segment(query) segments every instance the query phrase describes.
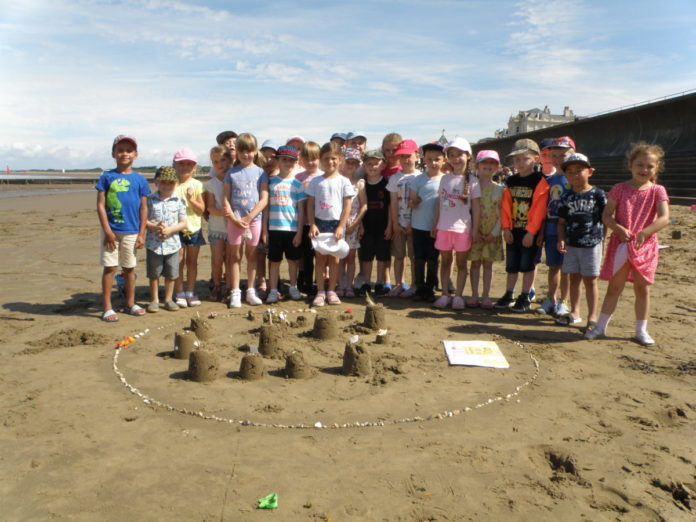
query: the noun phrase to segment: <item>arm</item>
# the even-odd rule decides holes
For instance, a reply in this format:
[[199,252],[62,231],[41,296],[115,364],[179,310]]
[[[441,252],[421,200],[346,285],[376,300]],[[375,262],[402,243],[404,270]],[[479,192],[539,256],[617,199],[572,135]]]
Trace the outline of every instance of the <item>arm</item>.
[[223,204],[223,209],[217,209],[216,204],[216,199],[214,193],[206,191],[204,194],[205,200],[205,208],[207,212],[211,215],[218,216],[222,217],[225,216],[225,210]]
[[314,196],[308,196],[305,204],[307,219],[309,226],[310,226],[309,235],[310,238],[316,238],[319,233],[318,229],[315,222],[315,213],[314,208],[315,200]]
[[334,236],[338,241],[343,238],[346,225],[350,212],[352,196],[343,197],[343,203],[342,210],[340,218],[339,223],[335,231]]
[[140,220],[139,231],[137,236],[135,245],[138,250],[144,247],[145,234],[146,230],[148,213],[147,204],[147,197],[142,195],[139,211],[139,216]]
[[602,213],[602,220],[607,229],[611,229],[617,236],[621,242],[627,242],[631,240],[631,234],[629,230],[619,224],[615,219],[614,214],[616,210],[617,202],[611,199],[608,199],[607,203]]
[[387,193],[390,197],[388,212],[388,221],[387,226],[384,233],[384,239],[391,240],[393,234],[394,220],[392,219],[391,206],[391,197],[390,193]]
[[104,234],[104,245],[107,251],[111,252],[115,250],[116,246],[116,237],[111,228],[108,219],[105,206],[105,192],[100,190],[97,194],[97,212],[100,224]]
[[230,203],[232,187],[230,183],[226,182],[224,184],[224,199],[223,204],[224,208],[223,213],[226,219],[230,220],[236,227],[241,228],[248,228],[248,224],[242,220],[237,218],[234,211],[232,209]]
[[302,241],[302,234],[305,221],[305,209],[304,200],[298,203],[298,211],[297,230],[292,242],[295,247],[299,247]]
[[433,226],[430,232],[430,236],[434,238],[436,237],[437,227],[439,221],[441,200],[440,195],[438,195],[434,214]]
[[666,227],[669,223],[669,207],[667,201],[657,201],[656,206],[657,217],[654,222],[639,232],[636,236],[636,248],[640,248],[649,237]]
[[194,186],[189,186],[186,191],[186,195],[187,203],[190,204],[196,214],[201,215],[205,210],[205,204],[201,195],[202,194],[194,195]]
[[[401,235],[402,231],[400,226],[398,222],[398,196],[396,197],[391,197],[390,202],[390,217],[392,225],[392,237],[395,239]],[[399,194],[395,192],[394,194]]]
[[500,215],[501,216],[500,220],[503,233],[503,238],[506,244],[512,244],[513,240],[512,231],[513,222],[512,224],[512,197],[509,189],[505,187],[502,200]]

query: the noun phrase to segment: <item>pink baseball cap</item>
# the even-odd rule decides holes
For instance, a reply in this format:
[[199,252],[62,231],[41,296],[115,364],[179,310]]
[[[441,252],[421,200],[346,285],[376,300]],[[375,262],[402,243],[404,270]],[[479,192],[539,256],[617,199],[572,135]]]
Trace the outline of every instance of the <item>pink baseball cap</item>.
[[138,149],[137,141],[134,137],[127,135],[120,134],[115,138],[113,142],[112,149],[118,144],[123,141],[127,141],[131,143],[132,143],[136,150]]
[[418,146],[416,142],[410,139],[406,139],[399,143],[397,149],[394,153],[394,155],[406,155],[411,154],[418,151]]
[[500,164],[500,159],[498,153],[494,150],[482,150],[477,153],[476,159],[476,163],[482,162],[487,159],[492,159]]
[[296,136],[291,136],[291,137],[287,139],[286,144],[288,144],[292,142],[293,141],[300,141],[304,146],[304,144],[306,141],[304,138],[298,135],[294,135]]
[[184,161],[188,160],[197,163],[197,157],[195,153],[188,147],[183,147],[185,148],[180,149],[174,154],[173,161],[175,162]]

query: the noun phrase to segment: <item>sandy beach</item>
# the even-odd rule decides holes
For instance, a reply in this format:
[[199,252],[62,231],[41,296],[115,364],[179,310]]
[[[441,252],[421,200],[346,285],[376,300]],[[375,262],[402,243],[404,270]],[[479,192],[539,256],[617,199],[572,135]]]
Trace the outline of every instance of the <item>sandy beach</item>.
[[[383,297],[390,342],[376,345],[376,334],[362,329],[365,299],[348,300],[332,310],[340,333],[335,339],[317,340],[308,335],[315,317],[306,303],[276,305],[293,321],[305,316],[306,326],[287,327],[280,343],[282,351],[301,350],[312,375],[306,379],[286,379],[282,356],[266,360],[267,375],[256,381],[241,380],[239,370],[248,345],[257,345],[264,307],[228,311],[222,304],[205,302],[198,308],[133,317],[123,314],[117,324],[102,323],[96,195],[94,191],[0,198],[0,224],[4,255],[0,276],[3,292],[0,331],[4,363],[0,369],[2,420],[0,424],[0,520],[302,520],[315,521],[500,520],[687,521],[696,519],[696,355],[692,338],[696,332],[696,213],[687,207],[671,207],[674,223],[659,236],[662,249],[653,296],[649,329],[658,346],[645,348],[630,341],[634,326],[632,289],[627,287],[605,340],[583,341],[578,328],[559,326],[543,316],[468,310],[461,313]],[[198,383],[187,379],[187,362],[171,357],[174,334],[212,312],[212,339],[201,344],[220,358],[220,376],[211,383]],[[448,366],[441,340],[496,340],[511,366],[507,369]],[[351,335],[358,335],[372,355],[373,371],[367,378],[341,375],[344,345]],[[149,300],[143,250],[139,255],[137,300],[142,306]],[[124,385],[114,370],[115,343],[138,333],[136,340],[118,353],[117,370],[149,403]],[[210,252],[203,248],[199,265],[199,295],[206,296]],[[271,511],[256,509],[258,498],[277,492],[279,507]],[[495,266],[494,296],[503,293],[504,266]],[[543,296],[547,272],[541,264],[536,288]]]

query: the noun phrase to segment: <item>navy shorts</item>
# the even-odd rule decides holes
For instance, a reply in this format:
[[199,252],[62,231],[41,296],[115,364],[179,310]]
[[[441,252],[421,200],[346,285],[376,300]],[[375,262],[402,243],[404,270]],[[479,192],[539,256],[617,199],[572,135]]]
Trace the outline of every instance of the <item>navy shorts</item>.
[[437,260],[440,252],[435,247],[435,238],[431,237],[430,231],[419,230],[417,229],[413,229],[413,236],[414,258],[421,260]]
[[281,262],[284,255],[287,260],[296,261],[301,257],[302,253],[300,247],[296,247],[291,243],[297,232],[287,231],[276,231],[272,230],[268,232],[268,259],[272,262]]
[[360,241],[359,258],[361,262],[366,262],[373,261],[376,257],[377,261],[388,262],[391,260],[391,241],[384,239],[384,232],[378,233],[365,231]]
[[544,246],[546,258],[546,265],[549,267],[559,267],[563,265],[563,260],[564,256],[558,251],[557,244],[558,240],[558,236],[555,235],[551,236],[546,236]]
[[540,250],[534,241],[531,247],[526,247],[522,246],[522,240],[526,233],[526,229],[512,229],[513,239],[513,244],[506,244],[506,273],[526,273],[534,270]]
[[320,233],[334,233],[339,224],[339,220],[326,220],[315,218],[315,224],[318,229]]
[[180,238],[182,246],[202,246],[206,244],[203,236],[202,229],[192,233],[185,230],[179,233]]

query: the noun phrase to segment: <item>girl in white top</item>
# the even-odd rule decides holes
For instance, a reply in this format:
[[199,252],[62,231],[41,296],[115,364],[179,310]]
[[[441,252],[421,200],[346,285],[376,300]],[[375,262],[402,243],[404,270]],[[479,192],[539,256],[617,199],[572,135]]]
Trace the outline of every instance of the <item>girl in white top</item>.
[[221,283],[227,243],[227,227],[224,215],[224,178],[232,163],[232,159],[229,149],[223,145],[217,145],[210,150],[210,156],[212,168],[212,176],[205,186],[204,198],[208,215],[208,240],[211,252],[211,273],[212,285],[210,301],[220,301],[224,296],[224,290]]

